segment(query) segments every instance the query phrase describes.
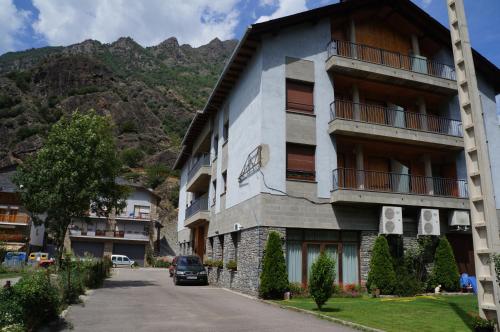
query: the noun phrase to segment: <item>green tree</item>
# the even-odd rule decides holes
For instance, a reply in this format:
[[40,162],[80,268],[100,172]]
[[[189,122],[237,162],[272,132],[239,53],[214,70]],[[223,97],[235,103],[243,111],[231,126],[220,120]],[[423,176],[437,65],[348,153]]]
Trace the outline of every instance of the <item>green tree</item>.
[[127,165],[127,166],[132,168],[138,166],[144,155],[144,153],[140,150],[136,148],[130,148],[122,151],[120,155],[122,162]]
[[370,270],[368,275],[367,286],[368,290],[375,288],[380,289],[380,294],[391,294],[395,288],[396,277],[387,239],[383,235],[379,235],[376,240],[373,248],[371,261],[370,262]]
[[146,167],[145,172],[146,170],[146,185],[151,188],[155,188],[162,183],[169,176],[170,172],[169,168],[167,166],[160,164],[154,164],[156,165],[151,165]]
[[494,262],[496,274],[496,279],[499,286],[500,286],[500,254],[496,254],[492,256]]
[[259,292],[262,298],[282,299],[284,293],[288,287],[288,278],[285,260],[282,249],[281,236],[276,232],[272,231],[269,234],[265,249],[263,261],[263,269],[260,278]]
[[310,294],[316,303],[320,311],[322,307],[331,296],[334,290],[335,268],[335,260],[323,251],[312,265],[311,270],[311,274],[308,285]]
[[[115,179],[119,174],[121,167],[112,133],[111,123],[109,118],[96,115],[93,110],[86,114],[74,113],[70,116],[66,116],[60,119],[51,129],[44,145],[35,156],[19,167],[14,179],[20,190],[22,202],[30,212],[36,224],[44,223],[47,228],[54,238],[57,251],[56,258],[60,264],[63,251],[64,240],[67,229],[73,218],[85,216],[89,210],[103,216],[107,216],[114,209],[121,210],[125,205],[124,199],[128,193],[128,189],[115,183]],[[44,215],[43,221],[39,216]]]
[[451,247],[446,237],[441,237],[434,256],[434,267],[431,276],[429,285],[433,288],[440,284],[446,291],[455,291],[459,289],[459,280],[460,276],[458,270],[457,264]]

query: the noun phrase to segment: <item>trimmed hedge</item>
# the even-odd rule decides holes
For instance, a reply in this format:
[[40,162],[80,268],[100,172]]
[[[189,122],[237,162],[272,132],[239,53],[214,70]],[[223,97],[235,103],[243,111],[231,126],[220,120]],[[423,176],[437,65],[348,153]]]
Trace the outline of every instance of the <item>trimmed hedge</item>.
[[396,283],[396,277],[393,265],[393,261],[390,252],[387,240],[384,235],[379,235],[376,240],[373,248],[372,257],[370,263],[370,270],[368,275],[367,286],[368,290],[371,291],[378,288],[381,294],[387,295],[392,294]]
[[334,288],[335,272],[335,262],[331,257],[324,252],[323,251],[312,265],[311,270],[311,274],[309,282],[309,293],[316,303],[319,311],[328,299],[332,296]]
[[283,299],[283,296],[289,285],[285,259],[283,254],[281,236],[276,232],[273,231],[269,233],[263,260],[263,269],[260,278],[259,293],[261,297],[271,299]]

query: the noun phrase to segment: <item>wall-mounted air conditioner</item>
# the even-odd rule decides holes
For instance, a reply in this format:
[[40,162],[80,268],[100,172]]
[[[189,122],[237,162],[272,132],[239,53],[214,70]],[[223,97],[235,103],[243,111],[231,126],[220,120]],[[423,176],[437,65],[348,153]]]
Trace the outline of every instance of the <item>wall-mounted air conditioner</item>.
[[466,230],[471,227],[470,226],[470,222],[469,213],[468,211],[458,210],[454,210],[449,213],[448,220],[449,226],[454,229],[461,230]]
[[380,220],[379,233],[382,234],[399,234],[399,235],[403,234],[402,211],[402,207],[390,206],[383,206],[382,209]]
[[427,209],[423,208],[420,212],[418,227],[418,235],[430,235],[439,236],[440,234],[439,210],[435,209]]

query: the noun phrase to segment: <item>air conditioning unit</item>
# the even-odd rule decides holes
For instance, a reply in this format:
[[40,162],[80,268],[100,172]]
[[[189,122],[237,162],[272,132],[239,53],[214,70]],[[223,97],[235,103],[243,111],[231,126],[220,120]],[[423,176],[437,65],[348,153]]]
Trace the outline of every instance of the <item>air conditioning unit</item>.
[[235,231],[239,231],[240,230],[243,228],[241,224],[237,223],[236,222],[233,226],[233,230]]
[[390,206],[383,206],[381,215],[380,220],[379,234],[398,234],[400,235],[403,234],[402,211],[402,207]]
[[470,223],[469,212],[467,211],[459,210],[455,210],[450,212],[448,218],[449,226],[458,230],[466,230],[470,227]]
[[418,235],[428,235],[439,236],[440,234],[439,210],[435,209],[427,209],[423,208],[420,212],[418,227]]

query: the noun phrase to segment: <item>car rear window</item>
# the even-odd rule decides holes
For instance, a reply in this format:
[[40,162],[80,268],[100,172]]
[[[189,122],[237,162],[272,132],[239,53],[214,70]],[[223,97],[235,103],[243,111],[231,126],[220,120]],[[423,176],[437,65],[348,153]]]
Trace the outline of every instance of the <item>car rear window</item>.
[[180,265],[188,266],[191,265],[201,265],[200,260],[198,257],[179,257],[177,264]]

